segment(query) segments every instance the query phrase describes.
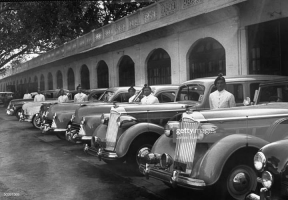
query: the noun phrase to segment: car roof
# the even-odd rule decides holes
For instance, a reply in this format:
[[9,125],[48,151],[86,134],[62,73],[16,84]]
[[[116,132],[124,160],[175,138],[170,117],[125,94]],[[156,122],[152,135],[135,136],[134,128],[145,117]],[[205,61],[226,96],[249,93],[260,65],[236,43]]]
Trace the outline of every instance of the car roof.
[[[262,80],[273,80],[283,78],[281,79],[285,78],[285,76],[273,75],[262,75],[256,74],[258,75],[242,75],[226,76],[222,76],[225,78],[226,82],[239,81],[245,81]],[[196,81],[207,83],[210,82],[214,82],[217,77],[218,76],[214,76],[212,77],[208,77],[198,78],[191,80],[187,81],[181,84],[187,84],[192,83]]]
[[268,81],[261,83],[260,86],[267,86],[265,85],[269,86],[267,85],[281,84],[285,83],[288,84],[288,77],[284,78],[281,78]]

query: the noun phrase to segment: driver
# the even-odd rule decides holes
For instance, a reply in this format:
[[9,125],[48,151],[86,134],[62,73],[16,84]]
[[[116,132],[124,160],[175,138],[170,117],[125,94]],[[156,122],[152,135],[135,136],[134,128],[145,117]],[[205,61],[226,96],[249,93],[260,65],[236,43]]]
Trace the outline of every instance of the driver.
[[216,86],[217,90],[210,94],[209,99],[210,109],[228,108],[237,106],[236,105],[234,95],[227,91],[225,89],[226,84],[225,79],[223,76],[224,75],[220,73],[216,79],[215,78],[214,85]]
[[129,95],[130,97],[128,102],[131,103],[136,96],[135,92],[136,94],[136,90],[135,89],[132,85],[128,90]]
[[146,84],[145,84],[142,90],[143,90],[143,94],[144,96],[141,100],[141,104],[150,104],[159,103],[159,101],[157,97],[156,97],[152,94],[152,90],[151,87]]

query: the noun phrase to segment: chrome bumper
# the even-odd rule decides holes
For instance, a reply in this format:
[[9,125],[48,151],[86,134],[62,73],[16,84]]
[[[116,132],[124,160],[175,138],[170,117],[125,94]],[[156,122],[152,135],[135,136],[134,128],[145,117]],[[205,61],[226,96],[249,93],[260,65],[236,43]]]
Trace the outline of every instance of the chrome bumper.
[[85,144],[84,147],[84,151],[85,153],[93,156],[98,157],[99,149],[94,148],[90,146],[87,144]]
[[56,129],[50,128],[53,129],[54,132],[66,132],[67,129],[55,128]]
[[260,191],[260,195],[259,195],[252,193],[247,195],[245,199],[246,200],[271,200],[271,195],[268,193],[270,193],[267,188],[261,188]]
[[43,134],[47,133],[48,131],[53,130],[53,128],[52,130],[49,124],[44,124],[40,126],[40,129]]
[[203,190],[204,189],[206,185],[204,181],[199,179],[196,179],[185,176],[182,175],[180,171],[174,170],[172,173],[168,171],[161,169],[151,168],[149,164],[143,165],[142,163],[139,167],[139,171],[146,176],[147,179],[149,179],[149,177],[153,177],[154,178],[170,184],[172,185],[170,186],[176,187],[178,186],[186,188],[191,189]]
[[7,112],[6,110],[7,115],[11,115],[9,116],[14,115],[14,110],[12,109],[7,109]]
[[102,159],[107,160],[117,160],[118,158],[117,154],[115,153],[117,152],[109,152],[102,149],[104,148],[98,148],[98,149],[94,147],[92,147],[87,144],[84,147],[84,152],[93,156],[98,157],[101,162]]

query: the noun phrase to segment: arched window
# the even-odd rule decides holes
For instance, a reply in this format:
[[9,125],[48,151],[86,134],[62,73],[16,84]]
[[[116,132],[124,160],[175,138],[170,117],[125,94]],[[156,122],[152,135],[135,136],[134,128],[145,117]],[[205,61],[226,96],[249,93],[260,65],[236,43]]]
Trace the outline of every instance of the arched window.
[[29,92],[33,92],[37,91],[38,87],[38,78],[36,75],[34,78],[34,82],[32,87],[32,91]]
[[74,72],[72,68],[69,68],[68,73],[68,81],[67,79],[68,83],[68,90],[75,90],[75,79]]
[[43,73],[40,78],[40,89],[41,91],[45,90],[45,79]]
[[98,84],[98,88],[108,88],[109,86],[109,72],[107,64],[106,65],[105,61],[99,61],[97,69],[97,76]]
[[49,73],[48,76],[48,90],[53,90],[53,77],[51,73]]
[[219,42],[212,38],[207,38],[200,40],[195,46],[190,53],[189,58],[189,79],[193,79],[203,77],[215,76],[221,73],[224,75],[226,74],[225,53],[225,51],[223,47]]
[[124,56],[123,56],[120,62],[119,67],[119,86],[128,86],[135,85],[135,74],[134,63],[132,59],[128,56],[126,55]]
[[171,84],[171,60],[169,55],[165,50],[161,49],[156,49],[150,56],[148,61],[147,63],[148,83],[149,85],[162,84]]
[[85,65],[83,65],[81,69],[81,87],[84,89],[90,89],[90,79],[89,70],[87,66]]
[[58,71],[57,74],[57,89],[63,88],[63,79],[61,71]]

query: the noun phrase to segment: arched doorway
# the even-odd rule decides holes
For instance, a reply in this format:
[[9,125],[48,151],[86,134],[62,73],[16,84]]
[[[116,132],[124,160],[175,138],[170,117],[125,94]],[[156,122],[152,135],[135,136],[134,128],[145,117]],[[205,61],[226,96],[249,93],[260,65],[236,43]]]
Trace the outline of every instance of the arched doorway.
[[123,56],[120,62],[119,67],[119,86],[128,86],[135,85],[135,72],[134,63],[132,59],[128,56],[126,55],[124,56]]
[[109,70],[107,65],[104,60],[100,61],[99,61],[97,69],[97,74],[98,88],[108,88],[109,86]]
[[169,55],[165,50],[161,49],[156,49],[150,56],[147,63],[148,85],[162,84],[171,84],[171,60]]
[[37,91],[38,87],[38,78],[36,75],[34,78],[33,88],[31,92],[33,92]]
[[75,79],[74,72],[72,68],[69,68],[68,73],[67,77],[68,75],[68,81],[67,79],[68,83],[68,90],[75,90]]
[[87,66],[86,65],[82,65],[81,70],[81,87],[84,89],[90,89],[90,79],[89,70]]
[[57,89],[63,88],[63,77],[61,71],[58,71],[57,74]]
[[226,76],[225,50],[221,44],[216,40],[212,38],[206,38],[199,41],[198,41],[191,51],[189,55],[189,79],[193,79],[203,77],[215,76],[221,73]]
[[53,90],[53,77],[51,73],[49,71],[48,78],[48,90]]
[[43,73],[40,78],[40,89],[41,91],[45,90],[45,79]]

